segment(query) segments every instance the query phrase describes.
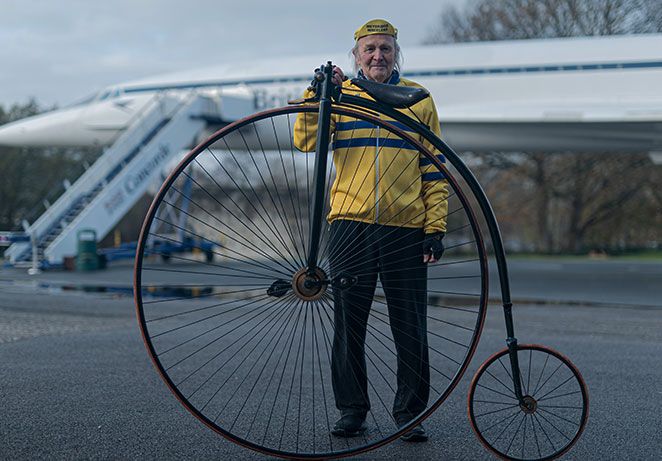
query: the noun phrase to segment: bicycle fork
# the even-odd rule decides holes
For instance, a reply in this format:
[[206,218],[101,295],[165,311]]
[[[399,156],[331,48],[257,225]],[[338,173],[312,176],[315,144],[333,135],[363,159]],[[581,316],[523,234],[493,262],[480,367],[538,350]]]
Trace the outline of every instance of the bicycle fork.
[[521,378],[519,363],[517,352],[517,340],[514,336],[514,330],[512,314],[512,302],[504,302],[504,312],[507,334],[506,343],[508,348],[515,394],[518,400],[519,404],[523,411],[528,412],[533,412],[535,409],[535,401],[529,396],[524,396],[522,391]]
[[[444,149],[445,145],[435,147],[447,154],[453,163],[468,181],[475,193],[479,205],[483,212],[487,225],[490,237],[493,243],[493,249],[498,271],[507,335],[506,341],[512,373],[513,389],[520,407],[524,412],[531,413],[535,411],[536,403],[530,396],[523,395],[521,380],[521,375],[517,353],[517,340],[514,335],[514,328],[508,270],[503,242],[494,211],[485,193],[473,174],[452,151],[448,152]],[[453,158],[457,159],[454,163]]]
[[514,327],[507,264],[500,232],[494,213],[486,198],[484,198],[484,205],[489,212],[485,213],[494,247],[494,252],[499,276],[507,335],[506,342],[508,350],[512,373],[513,384],[516,397],[522,410],[527,413],[531,413],[535,411],[536,407],[536,403],[534,399],[529,396],[525,396],[522,391],[521,376],[517,351],[517,340],[514,334]]
[[357,282],[357,278],[343,272],[330,280],[327,275],[318,265],[319,255],[320,236],[325,205],[324,201],[326,186],[326,177],[330,136],[330,124],[333,84],[331,80],[334,67],[330,61],[315,73],[316,97],[319,101],[314,168],[313,173],[313,192],[310,230],[308,238],[308,253],[305,266],[296,272],[291,281],[280,279],[276,280],[267,291],[268,295],[276,297],[284,296],[291,289],[297,297],[308,302],[322,298],[328,284],[340,289],[349,288]]
[[324,198],[330,131],[331,103],[331,94],[333,87],[331,80],[333,71],[333,67],[330,60],[321,70],[315,73],[315,78],[318,83],[320,100],[319,105],[313,183],[313,201],[309,239],[309,252],[307,260],[307,275],[313,275],[317,269],[319,247],[322,222],[322,216],[324,209]]

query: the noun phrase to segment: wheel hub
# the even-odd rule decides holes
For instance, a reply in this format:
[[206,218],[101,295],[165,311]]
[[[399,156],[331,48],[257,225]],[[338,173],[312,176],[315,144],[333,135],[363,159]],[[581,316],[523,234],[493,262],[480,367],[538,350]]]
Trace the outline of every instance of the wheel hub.
[[307,301],[312,301],[320,299],[326,291],[326,286],[328,283],[326,275],[322,269],[318,267],[311,272],[305,267],[295,273],[293,277],[292,286],[295,295],[301,299]]
[[528,414],[532,414],[536,412],[537,408],[537,401],[532,397],[528,395],[523,397],[523,400],[521,404],[520,402],[520,407],[524,413]]

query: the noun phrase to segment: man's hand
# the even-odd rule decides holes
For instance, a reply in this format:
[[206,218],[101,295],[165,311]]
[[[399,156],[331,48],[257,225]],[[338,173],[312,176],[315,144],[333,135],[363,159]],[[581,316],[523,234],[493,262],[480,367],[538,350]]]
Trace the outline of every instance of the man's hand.
[[[332,82],[334,85],[341,86],[343,81],[347,79],[340,67],[334,65],[333,67]],[[318,79],[314,77],[308,88],[309,91],[313,91],[316,93],[319,83]],[[316,73],[322,70],[318,68],[315,71]]]
[[445,232],[435,232],[437,233],[426,234],[423,243],[423,263],[434,263],[438,261],[442,256],[444,251],[444,246],[442,240],[445,235]]
[[339,86],[343,84],[342,83],[346,78],[341,68],[339,67],[334,65],[333,68],[332,84]]

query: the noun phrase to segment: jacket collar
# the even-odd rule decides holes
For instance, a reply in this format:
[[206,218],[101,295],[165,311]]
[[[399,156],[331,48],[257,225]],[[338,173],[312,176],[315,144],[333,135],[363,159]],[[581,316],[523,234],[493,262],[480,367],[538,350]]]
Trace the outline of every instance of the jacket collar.
[[[391,75],[387,81],[384,83],[389,84],[397,85],[400,81],[400,77],[398,71],[394,69]],[[357,79],[362,79],[367,80],[362,70],[360,68],[357,75]]]

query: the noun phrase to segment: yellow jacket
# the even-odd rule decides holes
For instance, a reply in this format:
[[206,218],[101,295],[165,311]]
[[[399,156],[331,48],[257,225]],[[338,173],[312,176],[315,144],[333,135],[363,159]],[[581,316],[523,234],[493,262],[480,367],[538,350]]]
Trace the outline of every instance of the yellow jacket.
[[[330,223],[338,218],[385,225],[415,228],[423,228],[427,234],[446,230],[448,183],[439,170],[413,146],[384,128],[350,117],[331,114],[331,125],[333,156],[336,174],[331,190],[331,209],[327,218]],[[317,114],[313,113],[298,114],[294,127],[294,144],[302,152],[311,152],[315,151],[316,138]],[[438,116],[432,97],[428,97],[410,108],[439,137],[440,131]],[[348,80],[343,83],[343,91],[373,99]],[[419,136],[420,141],[443,162],[445,157]],[[410,129],[389,118],[383,119],[407,131],[411,136],[417,137]],[[401,78],[397,85],[421,87],[417,83]],[[402,113],[412,115],[409,109],[400,109]],[[307,91],[303,97],[311,97],[311,93]]]

